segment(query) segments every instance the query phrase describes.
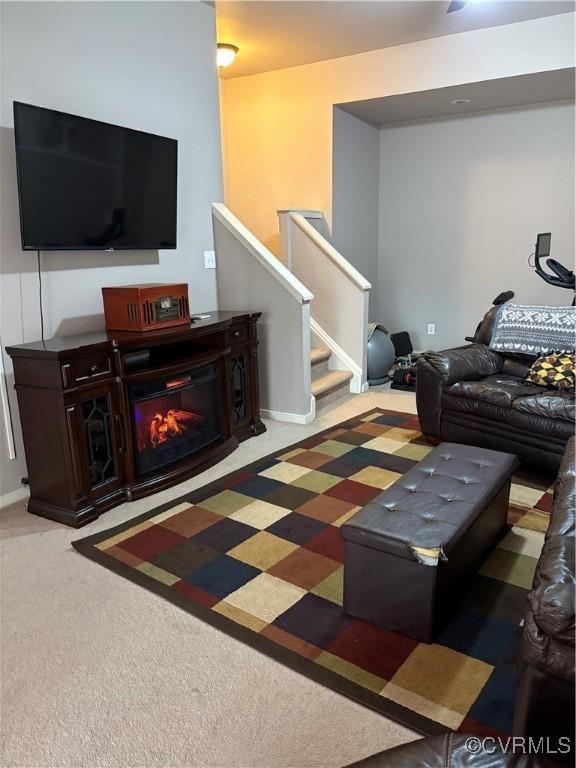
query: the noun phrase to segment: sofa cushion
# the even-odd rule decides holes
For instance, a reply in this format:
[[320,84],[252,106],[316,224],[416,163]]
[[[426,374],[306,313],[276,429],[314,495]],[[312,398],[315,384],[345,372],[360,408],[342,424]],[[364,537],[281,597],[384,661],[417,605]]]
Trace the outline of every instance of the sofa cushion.
[[532,362],[529,358],[523,358],[512,356],[504,358],[502,373],[521,378],[521,379],[525,379],[530,369]]
[[[493,375],[474,381],[459,381],[444,389],[447,395],[453,397],[460,397],[496,406],[502,409],[513,409],[523,414],[551,419],[558,419],[573,422],[576,414],[574,393],[563,390],[544,389],[540,386],[523,380],[517,377],[501,373]],[[483,407],[476,409],[481,413]],[[505,421],[509,420],[504,413]]]
[[[475,430],[478,418],[488,425],[494,437],[494,446],[499,445],[501,436],[508,434],[508,427],[513,426],[515,435],[524,434],[526,438],[526,444],[530,443],[529,435],[533,436],[533,440],[540,438],[551,438],[564,444],[574,433],[574,423],[564,419],[555,419],[526,413],[509,406],[500,406],[477,399],[451,395],[446,392],[441,398],[443,419],[449,418],[451,415],[458,414],[460,418],[474,417],[474,423],[469,422],[469,430]],[[473,444],[472,431],[469,438],[465,442]],[[485,447],[494,447],[491,445],[485,444]]]
[[538,391],[538,393],[516,398],[512,404],[512,408],[522,413],[554,419],[558,419],[570,421],[573,425],[576,413],[574,393],[563,390],[549,390]]
[[511,407],[516,398],[524,396],[542,393],[542,388],[532,383],[528,383],[517,377],[500,373],[480,379],[471,381],[459,381],[445,389],[451,395],[475,399],[498,406]]

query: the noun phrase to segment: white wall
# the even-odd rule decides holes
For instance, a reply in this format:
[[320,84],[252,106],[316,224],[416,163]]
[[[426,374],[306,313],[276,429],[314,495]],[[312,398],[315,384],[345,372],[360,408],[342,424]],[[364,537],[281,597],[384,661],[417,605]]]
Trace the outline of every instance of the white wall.
[[[378,201],[379,193],[379,165],[380,141],[378,128],[363,121],[339,108],[334,109],[332,176],[333,187],[332,198],[333,220],[331,241],[337,249],[372,285],[376,287],[379,231]],[[371,320],[378,321],[378,292],[374,290],[370,293],[369,314]]]
[[[556,103],[508,111],[497,111],[429,122],[420,122],[381,129],[380,186],[380,246],[377,287],[380,319],[391,331],[409,330],[415,349],[444,348],[463,343],[463,337],[473,333],[477,323],[500,291],[514,289],[516,303],[569,304],[570,292],[547,285],[526,265],[538,232],[552,232],[552,257],[572,268],[574,261],[574,104]],[[436,336],[426,336],[426,324],[436,322]]]
[[307,209],[323,211],[330,226],[332,222],[332,172],[333,106],[353,101],[428,90],[461,84],[574,67],[574,14],[562,14],[519,23],[472,31],[246,77],[230,78],[223,81],[223,135],[225,150],[225,203],[273,252],[278,253],[278,226],[276,211],[280,209]]
[[[215,28],[214,9],[200,2],[7,2],[1,4],[1,196],[1,319],[3,347],[40,338],[36,252],[21,252],[15,170],[12,100],[24,101],[174,138],[179,140],[178,219],[178,249],[173,251],[126,252],[111,254],[97,252],[43,253],[45,336],[60,335],[103,327],[100,286],[141,282],[189,282],[191,311],[213,310],[217,301],[214,271],[203,270],[203,251],[213,247],[210,203],[222,198],[217,71],[215,67]],[[5,434],[0,434],[2,454],[0,495],[15,490],[26,473],[15,400],[11,392],[18,451],[17,461],[7,461]],[[8,388],[12,390],[12,378],[8,374]]]

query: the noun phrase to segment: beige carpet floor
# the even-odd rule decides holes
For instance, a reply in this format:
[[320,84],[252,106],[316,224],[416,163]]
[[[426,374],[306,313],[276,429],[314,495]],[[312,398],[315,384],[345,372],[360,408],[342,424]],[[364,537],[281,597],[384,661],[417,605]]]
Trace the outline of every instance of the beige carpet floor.
[[0,511],[1,548],[0,559],[1,765],[6,767],[167,768],[183,766],[257,768],[328,768],[342,766],[373,753],[417,738],[416,734],[289,669],[82,556],[71,548],[70,541],[111,527],[203,485],[258,458],[375,406],[415,413],[414,395],[379,388],[347,399],[307,426],[267,421],[268,433],[243,443],[237,451],[214,468],[171,489],[112,510],[79,531],[27,514],[24,502]]

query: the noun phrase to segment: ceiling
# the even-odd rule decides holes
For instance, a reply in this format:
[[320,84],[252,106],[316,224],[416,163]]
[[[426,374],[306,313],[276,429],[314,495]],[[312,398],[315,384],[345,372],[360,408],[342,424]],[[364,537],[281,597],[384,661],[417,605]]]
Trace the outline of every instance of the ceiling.
[[216,0],[218,42],[237,44],[240,50],[235,62],[222,73],[223,77],[236,77],[325,60],[426,39],[574,11],[575,2],[548,0],[469,0],[462,10],[447,14],[449,0]]
[[[422,120],[456,116],[493,109],[511,108],[544,102],[574,100],[575,84],[575,70],[571,68],[498,79],[456,86],[366,100],[335,105],[374,125],[381,126],[403,123],[415,120]],[[450,103],[461,98],[470,102],[462,104]]]

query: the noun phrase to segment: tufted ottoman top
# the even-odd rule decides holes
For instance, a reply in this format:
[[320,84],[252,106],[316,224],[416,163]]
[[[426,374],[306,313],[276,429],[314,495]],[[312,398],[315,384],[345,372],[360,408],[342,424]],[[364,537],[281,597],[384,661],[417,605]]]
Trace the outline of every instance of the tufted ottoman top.
[[473,524],[494,497],[507,482],[519,464],[515,455],[461,444],[443,443],[340,527],[343,539],[405,558],[415,558],[426,565],[435,565],[439,558],[447,558],[452,548]]

